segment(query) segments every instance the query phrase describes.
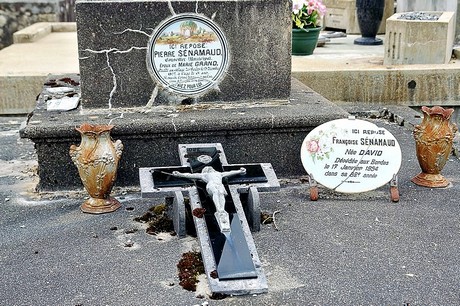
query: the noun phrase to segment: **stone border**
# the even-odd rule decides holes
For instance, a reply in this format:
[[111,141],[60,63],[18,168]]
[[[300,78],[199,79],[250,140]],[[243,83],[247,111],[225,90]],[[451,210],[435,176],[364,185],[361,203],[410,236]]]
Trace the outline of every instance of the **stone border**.
[[13,36],[13,41],[15,44],[20,43],[28,43],[36,41],[46,36],[52,32],[76,32],[76,22],[40,22],[34,24],[14,33]]

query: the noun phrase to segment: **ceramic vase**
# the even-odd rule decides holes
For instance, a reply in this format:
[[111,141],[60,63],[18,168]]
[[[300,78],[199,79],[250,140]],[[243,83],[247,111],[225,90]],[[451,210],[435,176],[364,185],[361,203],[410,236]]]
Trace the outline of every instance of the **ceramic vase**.
[[454,136],[457,130],[457,126],[449,121],[454,109],[447,109],[437,106],[430,108],[423,106],[422,109],[424,116],[421,124],[416,126],[413,132],[416,145],[416,153],[419,164],[423,171],[412,179],[415,184],[427,187],[445,187],[449,185],[449,181],[443,177],[440,173],[444,167],[452,149],[452,144]]
[[70,150],[71,159],[78,169],[81,180],[90,197],[81,206],[82,211],[88,213],[98,214],[111,212],[117,210],[121,205],[116,199],[110,196],[111,189],[115,181],[118,164],[122,154],[123,146],[120,140],[113,142],[110,136],[110,132],[114,125],[92,125],[86,123],[75,129],[81,134],[81,142],[79,146],[71,145]]
[[376,37],[384,12],[385,0],[356,0],[357,18],[362,37],[355,39],[354,43],[360,45],[379,45],[384,44],[382,40]]
[[292,55],[311,55],[316,47],[318,42],[319,35],[322,28],[320,27],[316,27],[312,28],[308,28],[302,29],[292,28]]

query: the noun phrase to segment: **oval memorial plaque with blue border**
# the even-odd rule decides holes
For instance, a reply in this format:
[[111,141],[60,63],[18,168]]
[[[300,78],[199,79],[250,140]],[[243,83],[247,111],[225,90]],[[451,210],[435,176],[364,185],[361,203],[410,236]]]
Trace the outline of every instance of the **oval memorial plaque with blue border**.
[[160,24],[149,41],[147,56],[147,66],[152,77],[164,88],[175,93],[187,96],[198,96],[217,86],[227,70],[229,62],[229,50],[227,41],[225,36],[218,26],[211,20],[201,15],[195,14],[179,14],[168,19]]
[[392,180],[393,176],[397,174],[401,166],[402,156],[399,144],[395,137],[387,130],[367,121],[354,119],[339,119],[322,124],[311,131],[303,141],[301,149],[301,161],[307,173],[311,174],[316,181],[327,188],[344,193],[358,193],[373,190],[382,186]]

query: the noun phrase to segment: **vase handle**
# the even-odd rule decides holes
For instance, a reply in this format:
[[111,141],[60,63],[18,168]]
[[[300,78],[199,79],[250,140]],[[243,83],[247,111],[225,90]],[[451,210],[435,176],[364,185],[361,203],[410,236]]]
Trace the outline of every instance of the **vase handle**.
[[75,165],[78,163],[78,160],[81,154],[81,148],[73,144],[70,146],[69,153],[70,155],[72,160]]
[[118,161],[121,158],[122,152],[124,148],[123,144],[122,144],[121,140],[116,140],[114,143],[115,150]]

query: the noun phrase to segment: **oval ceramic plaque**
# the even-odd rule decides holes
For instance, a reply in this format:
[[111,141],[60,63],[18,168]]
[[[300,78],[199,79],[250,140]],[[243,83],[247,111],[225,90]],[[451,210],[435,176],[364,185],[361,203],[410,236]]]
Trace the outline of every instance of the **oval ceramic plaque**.
[[160,24],[149,42],[147,56],[147,64],[150,73],[157,83],[172,92],[188,96],[197,96],[216,86],[227,70],[229,59],[229,53],[228,44],[225,36],[218,26],[211,20],[203,16],[195,14],[178,14]]
[[345,193],[358,193],[373,190],[389,182],[400,169],[402,157],[399,144],[394,136],[387,130],[367,121],[352,119],[339,119],[322,124],[311,131],[303,141],[301,149],[301,160],[305,169],[317,182],[330,189]]

